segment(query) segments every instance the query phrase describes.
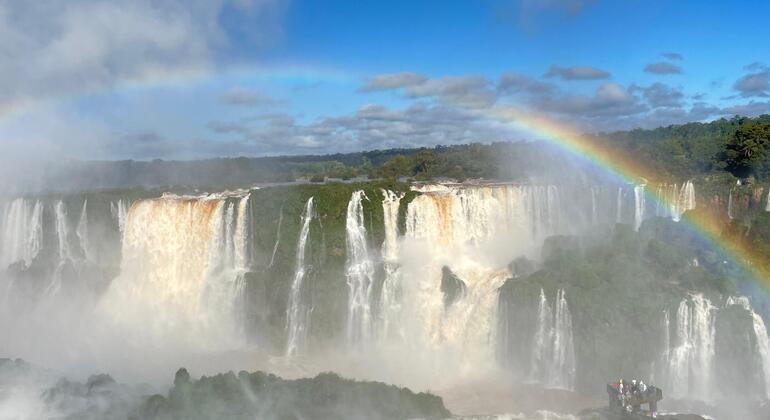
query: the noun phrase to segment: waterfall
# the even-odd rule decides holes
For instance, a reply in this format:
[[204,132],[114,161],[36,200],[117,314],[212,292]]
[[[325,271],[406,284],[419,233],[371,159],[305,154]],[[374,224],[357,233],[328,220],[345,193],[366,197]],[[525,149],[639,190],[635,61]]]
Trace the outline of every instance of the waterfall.
[[734,188],[731,188],[730,193],[729,191],[728,203],[727,214],[729,219],[731,220],[734,218],[733,209],[733,192]]
[[42,247],[43,204],[39,201],[33,203],[21,198],[17,198],[6,205],[1,226],[2,237],[0,241],[0,269],[4,270],[11,264],[22,260],[25,265],[29,266]]
[[644,219],[644,213],[646,204],[645,199],[644,185],[636,185],[634,188],[634,230],[638,231]]
[[78,238],[83,257],[87,261],[92,261],[91,249],[90,244],[88,230],[87,199],[84,201],[79,219],[76,229],[76,234]]
[[[481,187],[445,186],[426,188],[407,205],[404,237],[399,240],[401,292],[399,299],[398,325],[407,343],[416,347],[445,352],[455,358],[459,372],[471,374],[485,368],[496,369],[494,354],[497,347],[498,304],[499,288],[512,276],[508,264],[521,255],[539,259],[543,240],[570,225],[561,223],[560,192],[555,186],[491,185]],[[446,307],[441,286],[444,269],[449,270],[464,285],[464,292],[450,307]]]
[[669,366],[669,378],[671,394],[677,397],[688,396],[704,400],[708,400],[711,395],[713,370],[713,362],[715,351],[715,310],[710,301],[700,294],[694,294],[680,302],[677,312],[675,341],[677,345],[670,351]]
[[770,338],[768,335],[768,330],[762,316],[755,312],[752,307],[748,298],[744,296],[736,297],[732,296],[727,299],[726,306],[737,305],[741,306],[749,312],[752,319],[752,329],[756,342],[756,349],[761,367],[766,397],[770,400]]
[[665,217],[662,210],[663,206],[661,204],[666,198],[665,192],[665,188],[663,184],[658,184],[656,187],[655,197],[658,197],[655,201],[655,217]]
[[672,220],[679,222],[682,216],[685,212],[696,208],[694,183],[688,180],[680,186],[673,184],[668,186],[668,193],[662,197],[669,203],[669,214]]
[[113,218],[117,224],[119,232],[122,234],[125,230],[125,226],[128,215],[128,208],[126,202],[122,199],[116,201],[110,202],[110,211]]
[[[146,339],[168,343],[182,343],[202,349],[229,348],[242,342],[242,327],[238,323],[241,313],[244,260],[234,257],[243,252],[248,238],[238,236],[246,233],[248,196],[242,197],[208,196],[200,197],[166,195],[160,198],[140,200],[134,203],[129,211],[122,242],[121,274],[114,280],[100,304],[109,318],[125,327],[127,332],[137,334],[136,339]],[[239,200],[238,215],[235,214],[234,199]]]
[[270,261],[267,267],[269,268],[273,266],[279,245],[280,245],[281,233],[282,224],[283,218],[283,207],[281,207],[278,221],[276,231],[276,241],[275,241],[271,256]]
[[757,345],[757,349],[759,354],[762,367],[762,371],[764,379],[765,391],[766,397],[770,400],[770,339],[768,336],[768,331],[765,323],[761,316],[752,310],[751,312],[752,318],[752,324],[755,335]]
[[575,365],[574,345],[572,327],[572,320],[563,289],[558,289],[555,303],[553,309],[549,304],[543,289],[541,288],[538,309],[537,325],[534,336],[530,377],[534,381],[541,383],[547,387],[569,389],[573,389],[576,370]]
[[386,338],[391,334],[393,326],[397,324],[397,317],[400,310],[400,302],[399,295],[401,291],[400,284],[398,256],[398,218],[400,202],[404,194],[398,194],[392,191],[383,189],[383,208],[384,230],[385,237],[382,246],[382,256],[385,275],[382,286],[379,317],[379,333],[382,338]]
[[67,218],[67,210],[63,201],[59,200],[56,203],[54,207],[55,213],[55,220],[58,242],[59,259],[60,263],[64,263],[66,261],[72,261],[73,256],[69,241],[70,230]]
[[286,350],[286,355],[291,356],[296,355],[305,348],[310,319],[310,309],[302,301],[303,284],[307,269],[305,261],[305,257],[306,245],[311,222],[314,216],[314,210],[313,197],[310,197],[307,201],[305,208],[302,215],[302,225],[296,248],[296,267],[290,291],[287,309],[287,326],[288,334]]
[[622,187],[618,187],[617,193],[616,206],[616,223],[621,223],[623,219],[622,216],[622,208],[623,192]]
[[246,271],[251,263],[250,258],[250,226],[248,217],[249,213],[249,206],[251,195],[249,194],[239,199],[237,211],[237,217],[233,241],[234,252],[233,263],[236,269],[242,271]]
[[368,199],[361,189],[353,193],[347,207],[346,225],[347,251],[346,277],[349,290],[348,305],[347,335],[349,344],[360,345],[368,342],[371,334],[372,325],[371,300],[374,283],[374,264],[370,257],[367,242],[367,232],[365,227],[362,200]]
[[533,341],[533,346],[530,377],[534,381],[544,381],[546,374],[545,366],[549,360],[548,353],[548,349],[550,345],[550,337],[551,329],[553,324],[551,310],[543,289],[541,287],[539,298],[537,324]]

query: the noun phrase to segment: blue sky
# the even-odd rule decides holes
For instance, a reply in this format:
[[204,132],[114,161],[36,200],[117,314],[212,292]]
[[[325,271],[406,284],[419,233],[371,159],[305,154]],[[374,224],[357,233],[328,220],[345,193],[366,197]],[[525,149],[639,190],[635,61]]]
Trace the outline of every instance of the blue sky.
[[46,155],[79,159],[184,159],[217,156],[325,153],[380,148],[527,139],[532,135],[478,116],[495,107],[518,107],[592,132],[644,127],[770,112],[770,47],[769,5],[765,2],[544,0],[391,1],[181,0],[138,0],[127,4],[97,0],[75,0],[65,3],[45,0],[38,2],[15,2],[0,4],[0,79],[0,136],[10,156]]

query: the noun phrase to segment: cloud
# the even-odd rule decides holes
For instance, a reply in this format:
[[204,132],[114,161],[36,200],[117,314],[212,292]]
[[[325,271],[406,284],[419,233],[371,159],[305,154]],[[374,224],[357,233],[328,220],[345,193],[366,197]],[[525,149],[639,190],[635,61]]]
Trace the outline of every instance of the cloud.
[[439,99],[457,105],[476,108],[489,106],[496,101],[496,94],[491,87],[492,82],[485,77],[472,75],[464,76],[448,76],[434,79],[430,79],[420,74],[408,72],[401,73],[378,75],[365,81],[359,92],[365,92],[402,89],[405,96],[412,99],[419,98],[428,98]]
[[461,108],[440,104],[416,103],[401,110],[373,104],[363,106],[353,113],[336,117],[328,117],[306,124],[301,124],[288,115],[275,115],[249,122],[210,122],[209,127],[220,131],[225,127],[228,134],[236,139],[222,144],[228,149],[219,154],[231,154],[235,151],[246,151],[250,154],[296,154],[342,152],[389,148],[433,146],[437,144],[459,144],[471,142],[520,139],[519,134],[508,127],[480,118]]
[[[206,71],[219,53],[227,47],[227,33],[217,19],[227,0],[168,0],[162,1],[140,0],[128,2],[107,2],[95,0],[75,0],[64,2],[53,0],[42,0],[31,2],[0,2],[0,51],[4,52],[0,64],[0,108],[11,108],[63,95],[72,95],[115,86],[125,82],[146,81],[169,76]],[[274,1],[253,3],[255,8],[270,7]]]
[[648,73],[663,75],[674,74],[681,74],[683,69],[679,66],[666,62],[656,62],[647,65],[643,70]]
[[268,96],[254,89],[238,87],[234,87],[222,95],[221,99],[225,104],[239,106],[253,106],[274,104],[277,102]]
[[379,75],[365,81],[364,85],[358,90],[363,92],[380,91],[385,90],[398,89],[421,84],[428,79],[424,76],[416,73],[408,72],[396,73]]
[[586,66],[562,67],[555,65],[551,65],[548,72],[545,75],[545,77],[558,77],[564,80],[572,81],[581,80],[596,80],[607,79],[611,77],[610,73],[594,67]]
[[681,107],[684,98],[684,94],[681,89],[673,88],[662,83],[654,83],[647,87],[632,87],[632,90],[641,92],[645,100],[649,103],[652,108],[667,107]]
[[621,85],[614,83],[606,83],[599,87],[594,95],[590,96],[584,95],[566,94],[539,98],[533,103],[536,107],[542,110],[574,117],[589,118],[608,116],[620,116],[636,114],[646,111],[647,107],[640,103],[639,99]]
[[734,84],[733,87],[742,97],[766,97],[770,96],[770,68],[760,63],[753,63],[745,67],[746,70],[752,71],[752,73],[747,74],[738,79]]
[[551,94],[556,90],[556,86],[548,83],[541,82],[529,76],[509,72],[502,75],[497,84],[497,90],[502,94],[513,94],[524,93],[532,95],[538,95]]
[[674,52],[665,52],[660,55],[669,60],[679,60],[679,61],[683,60],[683,58],[682,54]]
[[406,96],[412,98],[431,97],[435,97],[453,104],[471,107],[485,107],[490,105],[496,101],[496,95],[490,88],[491,82],[483,76],[449,76],[436,79],[429,79],[421,83],[408,86],[406,90]]
[[721,110],[723,115],[738,115],[752,117],[764,114],[770,114],[770,101],[753,101],[753,100],[747,103],[727,107]]

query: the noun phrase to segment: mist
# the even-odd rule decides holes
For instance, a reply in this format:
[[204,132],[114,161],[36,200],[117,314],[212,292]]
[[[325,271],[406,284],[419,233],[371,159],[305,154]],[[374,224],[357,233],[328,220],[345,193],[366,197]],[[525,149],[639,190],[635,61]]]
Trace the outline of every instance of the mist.
[[[142,188],[85,192],[29,194],[2,202],[3,317],[2,353],[27,362],[7,362],[17,374],[6,381],[3,405],[9,413],[32,418],[57,410],[77,416],[107,405],[124,414],[146,404],[150,394],[166,395],[175,372],[183,366],[196,378],[229,371],[270,372],[287,379],[309,378],[329,370],[347,378],[389,383],[439,395],[453,415],[543,415],[543,410],[567,416],[602,406],[604,400],[597,390],[617,376],[641,378],[666,390],[662,410],[701,412],[717,416],[741,410],[748,419],[759,412],[770,362],[761,305],[737,294],[741,283],[719,286],[719,274],[729,270],[679,222],[683,214],[698,207],[698,187],[689,182],[654,187],[672,197],[668,206],[644,199],[637,185],[574,181],[560,185],[531,182],[405,183],[386,181],[281,185],[192,194],[189,184],[176,193]],[[110,374],[108,402],[92,402],[88,384],[98,372]],[[46,397],[59,388],[62,375],[73,382],[62,401]],[[68,402],[73,392],[88,403]],[[266,419],[276,413],[254,412]]]
[[141,0],[125,3],[97,0],[0,1],[0,419],[440,419],[595,420],[657,418],[669,420],[768,419],[770,400],[770,66],[756,41],[770,38],[766,5],[737,2],[698,7],[682,2],[663,2],[652,9],[630,1],[532,0],[469,3],[331,2],[320,5],[300,0]]

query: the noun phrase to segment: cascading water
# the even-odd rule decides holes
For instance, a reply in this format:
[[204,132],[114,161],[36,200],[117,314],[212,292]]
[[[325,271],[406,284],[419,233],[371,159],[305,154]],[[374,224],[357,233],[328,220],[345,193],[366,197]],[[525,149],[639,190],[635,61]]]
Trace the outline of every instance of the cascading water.
[[42,249],[43,204],[39,201],[31,202],[22,198],[18,198],[7,204],[3,213],[2,228],[2,238],[0,242],[0,268],[5,269],[11,264],[22,260],[27,267]]
[[233,226],[234,211],[230,211],[232,203],[224,196],[188,197],[165,195],[161,198],[136,201],[131,207],[123,236],[121,273],[113,282],[100,304],[110,318],[140,338],[152,340],[147,345],[166,340],[201,349],[231,348],[243,339],[237,324],[242,278],[246,260],[235,256],[246,251],[233,249],[247,242],[248,238],[234,239],[233,234],[246,234],[248,196],[234,198],[239,200],[237,220]]
[[[499,288],[512,276],[507,263],[522,255],[538,258],[542,241],[562,228],[558,188],[550,186],[491,185],[479,187],[436,186],[424,189],[407,207],[405,236],[400,243],[400,275],[403,292],[400,296],[399,326],[405,329],[405,340],[415,348],[430,349],[435,354],[449,354],[458,365],[459,373],[472,375],[486,368],[494,368]],[[441,287],[443,275],[447,271],[462,284],[463,292],[447,307]]]
[[768,330],[761,316],[752,310],[752,324],[756,339],[757,345],[757,350],[760,358],[764,380],[766,397],[770,400],[770,338],[768,335]]
[[596,186],[592,186],[590,190],[591,192],[591,223],[595,225],[599,223],[598,210],[598,197],[600,193],[600,189]]
[[729,193],[728,199],[728,203],[727,214],[729,219],[731,220],[734,218],[733,209],[733,189],[731,189]]
[[726,306],[737,305],[743,307],[750,315],[752,319],[752,329],[756,344],[756,349],[761,367],[764,388],[766,397],[770,400],[770,338],[768,334],[768,330],[762,316],[754,311],[748,298],[744,296],[736,297],[732,296],[727,299]]
[[275,259],[280,243],[281,235],[281,231],[283,220],[283,208],[281,208],[277,225],[276,232],[276,241],[275,241],[271,256],[270,261],[267,267],[269,268],[273,266]]
[[645,185],[636,185],[634,188],[634,228],[637,232],[644,219],[646,202],[645,197]]
[[110,211],[113,218],[117,224],[119,232],[122,234],[124,232],[127,218],[128,218],[128,207],[126,203],[123,199],[119,199],[121,200],[114,201],[110,203]]
[[622,187],[618,187],[616,203],[616,223],[621,223],[623,220],[622,214],[623,194],[624,196]]
[[365,227],[362,200],[368,199],[361,189],[353,193],[347,207],[346,225],[347,253],[346,275],[348,287],[348,310],[347,331],[348,343],[352,346],[358,346],[368,343],[372,329],[372,302],[371,302],[375,270],[374,264],[370,256],[367,241],[367,232]]
[[700,294],[694,294],[680,302],[677,312],[675,338],[675,347],[668,351],[669,381],[670,393],[677,397],[687,396],[704,400],[709,400],[711,396],[713,371],[713,365],[715,350],[715,310],[710,301]]
[[657,195],[660,199],[656,205],[656,216],[661,217],[669,217],[676,222],[680,221],[683,213],[696,208],[695,197],[695,191],[693,181],[687,181],[682,184],[659,184],[657,188]]
[[52,280],[46,290],[46,295],[54,295],[61,291],[63,271],[68,263],[73,263],[75,258],[70,241],[70,226],[69,226],[67,209],[63,201],[59,200],[54,206],[55,223],[58,242],[58,264],[55,269]]
[[533,344],[530,379],[551,388],[573,389],[576,370],[572,328],[572,320],[563,289],[558,290],[555,303],[553,309],[549,304],[543,289],[541,289],[538,310],[537,326],[533,340]]
[[76,229],[76,234],[78,238],[83,257],[86,261],[90,261],[93,259],[91,254],[92,254],[89,237],[88,220],[88,216],[87,211],[88,203],[87,199],[84,201],[79,219]]
[[310,310],[306,303],[302,303],[302,297],[303,285],[306,274],[307,268],[305,261],[305,253],[311,222],[314,217],[314,210],[313,197],[309,197],[302,215],[302,225],[297,244],[296,268],[291,286],[287,311],[287,335],[286,356],[292,356],[297,354],[305,349],[310,319]]
[[386,338],[395,332],[391,330],[397,325],[397,318],[400,311],[399,297],[401,289],[398,257],[398,218],[400,202],[404,195],[388,190],[382,190],[383,196],[384,241],[382,245],[382,257],[385,276],[382,286],[380,303],[379,322],[379,333],[381,338]]

